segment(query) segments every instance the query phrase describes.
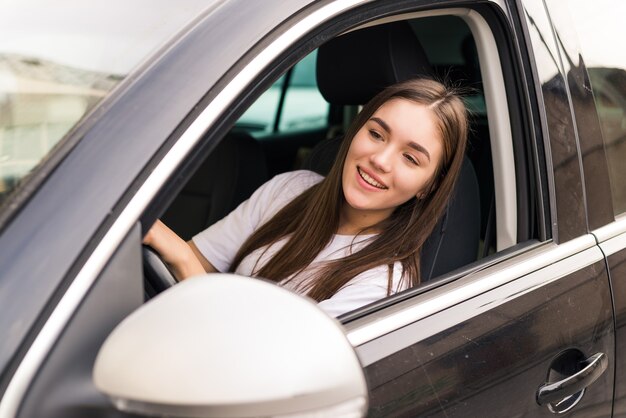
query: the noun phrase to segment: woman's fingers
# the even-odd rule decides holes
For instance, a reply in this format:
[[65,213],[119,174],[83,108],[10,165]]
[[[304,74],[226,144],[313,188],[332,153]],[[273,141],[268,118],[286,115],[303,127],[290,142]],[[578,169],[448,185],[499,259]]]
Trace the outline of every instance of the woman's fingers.
[[174,274],[178,280],[182,280],[190,276],[204,273],[205,271],[201,262],[196,256],[188,244],[183,240],[173,231],[158,219],[148,232],[144,238],[143,243],[150,246],[159,253],[163,261],[169,265],[172,269]]

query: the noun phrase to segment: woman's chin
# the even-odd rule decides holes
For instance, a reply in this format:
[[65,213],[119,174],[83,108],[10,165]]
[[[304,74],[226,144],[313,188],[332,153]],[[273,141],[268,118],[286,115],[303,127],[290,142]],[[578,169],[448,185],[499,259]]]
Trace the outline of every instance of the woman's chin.
[[372,208],[372,204],[371,199],[369,199],[365,196],[363,196],[356,192],[352,193],[348,191],[347,193],[344,193],[345,203],[349,207],[354,210],[368,210]]
[[369,199],[363,197],[357,198],[351,198],[350,196],[346,196],[345,203],[350,210],[357,212],[361,212],[365,215],[366,214],[381,212],[390,211],[387,207],[380,204]]

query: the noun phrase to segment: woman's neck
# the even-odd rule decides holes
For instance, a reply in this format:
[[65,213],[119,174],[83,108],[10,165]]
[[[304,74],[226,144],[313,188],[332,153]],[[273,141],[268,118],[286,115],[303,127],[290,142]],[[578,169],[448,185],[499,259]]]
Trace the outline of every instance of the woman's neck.
[[340,215],[339,227],[336,234],[343,235],[355,235],[360,233],[365,234],[375,234],[381,231],[375,226],[392,214],[388,211],[378,211],[358,210],[353,208],[344,201]]

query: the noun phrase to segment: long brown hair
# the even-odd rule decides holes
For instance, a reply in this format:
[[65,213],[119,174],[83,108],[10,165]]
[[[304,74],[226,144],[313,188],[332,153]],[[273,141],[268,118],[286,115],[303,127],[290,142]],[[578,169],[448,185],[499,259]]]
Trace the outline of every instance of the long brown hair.
[[267,247],[290,235],[288,244],[282,246],[270,260],[252,274],[277,282],[298,274],[309,266],[320,252],[326,247],[339,228],[340,212],[344,199],[342,184],[342,170],[352,139],[378,108],[390,100],[400,98],[428,106],[433,112],[443,140],[443,153],[441,161],[421,198],[413,198],[396,208],[388,218],[373,226],[379,233],[363,248],[343,258],[329,261],[303,287],[307,295],[317,301],[327,300],[358,274],[383,265],[389,266],[388,294],[391,293],[393,266],[398,261],[402,266],[402,280],[409,280],[410,287],[420,283],[420,249],[433,230],[444,211],[460,170],[465,150],[468,126],[466,110],[457,90],[430,79],[413,79],[390,86],[378,94],[364,107],[347,132],[329,174],[319,183],[305,191],[280,210],[276,215],[251,235],[243,244],[236,255],[230,269],[233,272],[245,257],[259,248]]

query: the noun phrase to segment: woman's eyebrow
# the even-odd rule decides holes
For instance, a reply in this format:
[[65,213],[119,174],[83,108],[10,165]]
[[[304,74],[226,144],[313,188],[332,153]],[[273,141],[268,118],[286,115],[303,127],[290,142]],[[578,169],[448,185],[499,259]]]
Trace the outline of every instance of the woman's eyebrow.
[[[423,154],[427,157],[428,161],[432,160],[431,159],[430,155],[427,149],[423,146],[415,142],[412,141],[408,143],[409,147]],[[390,126],[383,120],[378,117],[373,117],[369,119],[379,124],[382,128],[390,134],[392,131]]]
[[430,155],[427,149],[423,146],[415,142],[412,142],[412,141],[408,143],[408,146],[413,149],[424,154],[430,162],[430,159],[431,161]]
[[369,119],[377,123],[385,130],[386,130],[390,135],[392,131],[389,125],[383,120],[378,117],[373,117]]

